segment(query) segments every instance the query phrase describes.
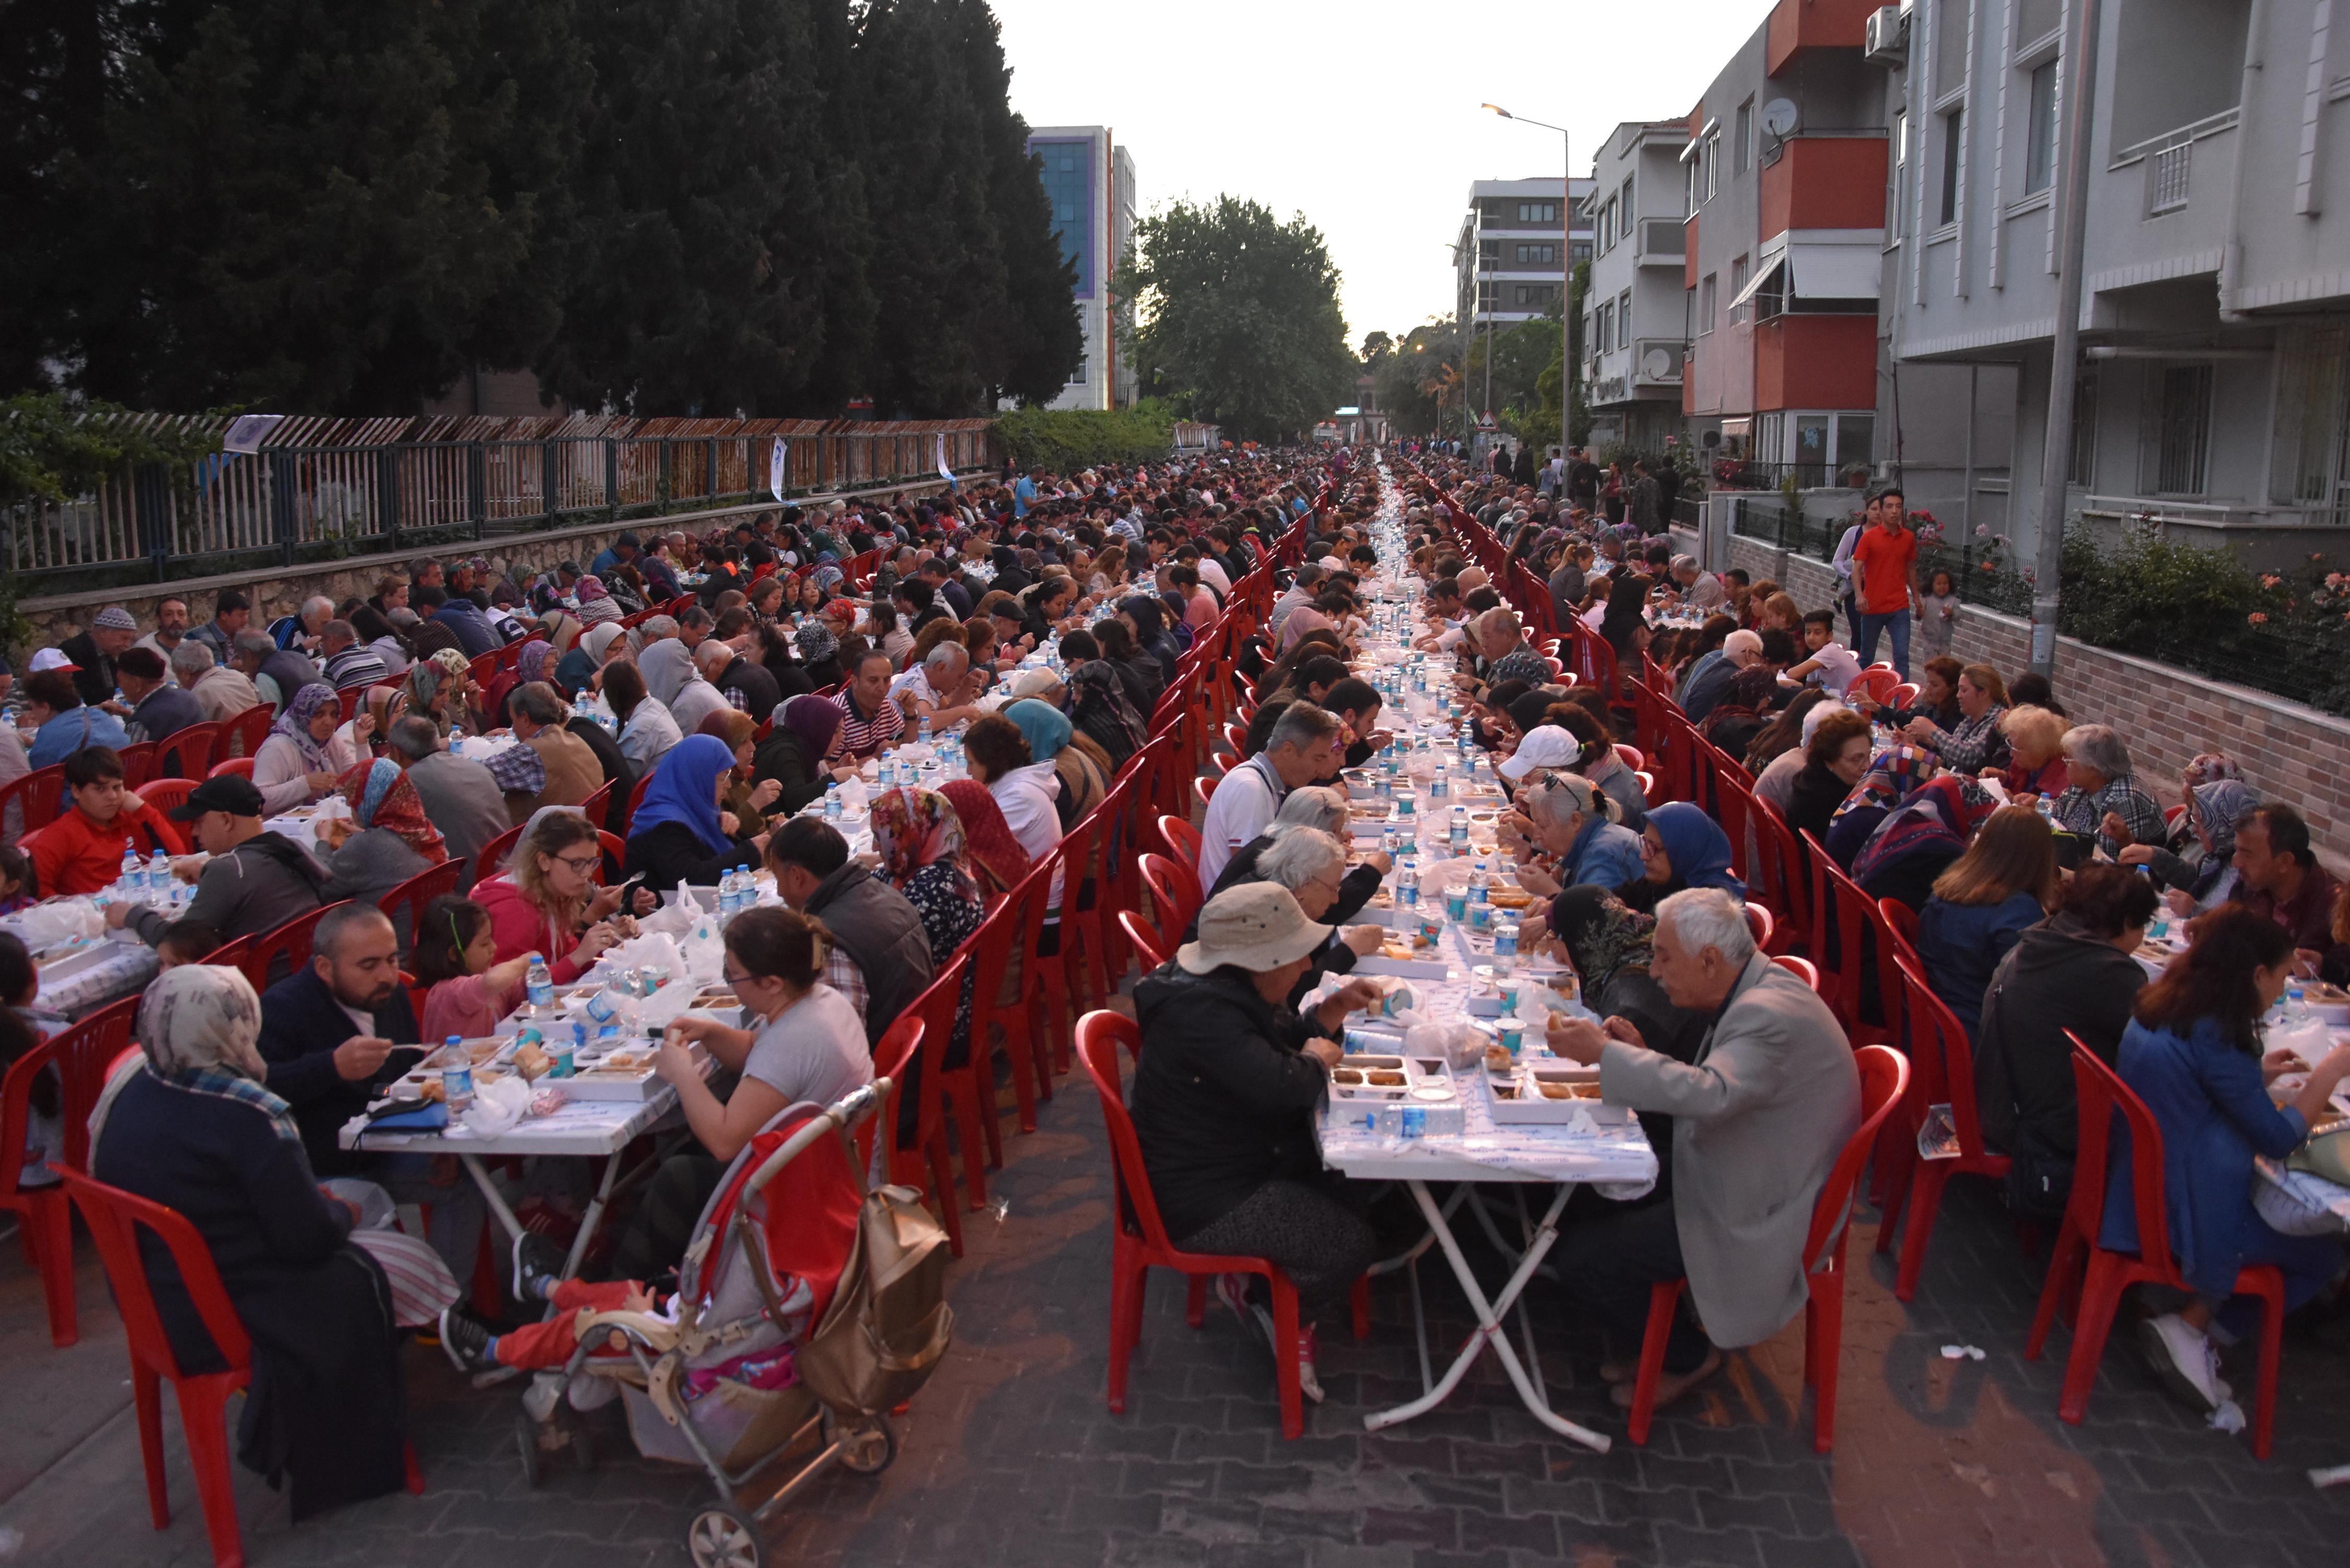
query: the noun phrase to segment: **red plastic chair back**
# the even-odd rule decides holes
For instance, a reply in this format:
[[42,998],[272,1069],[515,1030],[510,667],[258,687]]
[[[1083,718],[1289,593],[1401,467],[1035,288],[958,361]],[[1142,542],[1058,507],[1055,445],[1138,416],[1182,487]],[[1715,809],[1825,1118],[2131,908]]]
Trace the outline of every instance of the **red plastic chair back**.
[[1193,777],[1192,789],[1200,805],[1204,807],[1209,804],[1219,783],[1218,779],[1202,775]]
[[257,992],[265,991],[271,982],[270,972],[279,959],[284,959],[287,974],[309,960],[315,929],[325,913],[348,900],[341,900],[298,916],[255,938],[240,967]]
[[650,769],[644,777],[637,782],[629,794],[620,830],[624,836],[629,832],[634,813],[640,805],[655,775]]
[[1148,973],[1163,966],[1171,958],[1171,949],[1165,946],[1160,937],[1141,916],[1130,910],[1120,910],[1116,918],[1118,926],[1136,952],[1142,972]]
[[64,788],[62,764],[53,764],[26,774],[0,788],[0,814],[5,814],[6,805],[13,801],[20,806],[22,833],[32,834],[54,822],[59,813]]
[[1769,951],[1774,932],[1774,923],[1770,911],[1757,903],[1750,902],[1742,906],[1744,915],[1757,950]]
[[135,790],[152,777],[157,759],[157,742],[144,742],[121,748],[117,752],[124,771],[123,782],[126,788]]
[[379,907],[394,922],[396,932],[401,933],[400,950],[405,953],[412,950],[416,933],[421,930],[427,905],[434,898],[455,891],[464,868],[463,860],[452,857],[400,883],[378,899]]
[[1895,691],[1901,682],[1897,672],[1887,667],[1871,667],[1862,672],[1852,683],[1851,691],[1864,695],[1879,703],[1890,703]]
[[1177,862],[1154,854],[1146,854],[1141,860],[1141,877],[1153,902],[1152,916],[1159,930],[1170,938],[1185,929],[1204,901],[1195,876]]
[[504,866],[527,826],[524,824],[510,828],[485,844],[477,854],[474,870],[475,881],[488,878]]
[[1143,1046],[1138,1024],[1132,1020],[1105,1010],[1087,1013],[1079,1022],[1076,1033],[1077,1051],[1101,1103],[1112,1147],[1117,1220],[1120,1229],[1139,1236],[1151,1250],[1174,1251],[1158,1210],[1134,1127],[1124,1099],[1118,1049],[1121,1044],[1138,1064]]
[[248,708],[221,722],[224,732],[236,753],[248,759],[255,756],[276,722],[276,711],[266,702]]
[[1794,974],[1825,1001],[1830,1000],[1827,986],[1818,967],[1806,959],[1790,955],[1776,955],[1770,961],[1776,966]]
[[253,777],[255,764],[254,760],[250,755],[224,761],[215,764],[207,774],[208,779],[233,776],[240,777],[249,780]]
[[2114,1120],[2117,1112],[2128,1135],[2128,1155],[2131,1164],[2131,1199],[2137,1217],[2139,1263],[2178,1290],[2188,1288],[2177,1267],[2168,1241],[2163,1134],[2151,1111],[2116,1074],[2068,1031],[2078,1103],[2078,1129],[2073,1187],[2065,1217],[2095,1245],[2098,1240],[2106,1203]]
[[608,781],[582,803],[579,808],[588,818],[600,828],[605,827],[609,807],[613,784]]
[[595,878],[598,886],[607,885],[608,879],[618,876],[626,857],[626,842],[619,836],[598,828],[598,837],[601,853]]
[[1804,1251],[1811,1272],[1841,1271],[1845,1225],[1859,1172],[1884,1123],[1906,1095],[1910,1074],[1910,1063],[1891,1047],[1874,1045],[1861,1047],[1855,1054],[1861,1079],[1861,1125],[1844,1146],[1817,1198]]
[[1158,833],[1170,857],[1192,873],[1195,887],[1202,843],[1201,832],[1186,819],[1173,815],[1162,815],[1155,821]]
[[231,1303],[205,1242],[192,1224],[176,1211],[96,1180],[69,1168],[62,1177],[96,1241],[124,1324],[132,1360],[157,1375],[177,1381],[185,1376],[178,1366],[150,1288],[136,1233],[144,1229],[168,1249],[189,1299],[233,1375],[250,1372],[251,1342]]
[[499,671],[501,656],[500,650],[494,649],[472,659],[468,667],[470,676],[476,684],[486,684]]
[[223,944],[203,961],[209,964],[243,970],[244,958],[250,950],[252,940],[251,937],[240,937]]
[[218,722],[189,725],[158,742],[159,758],[157,778],[176,778],[198,782],[207,774],[213,755],[222,747],[224,726]]
[[1897,961],[1905,985],[1908,1012],[1908,1047],[1913,1072],[1912,1104],[1921,1113],[1926,1106],[1948,1105],[1963,1162],[1981,1162],[1986,1154],[1980,1118],[1970,1044],[1964,1028],[1944,1001],[1931,988],[1921,963],[1908,956]]

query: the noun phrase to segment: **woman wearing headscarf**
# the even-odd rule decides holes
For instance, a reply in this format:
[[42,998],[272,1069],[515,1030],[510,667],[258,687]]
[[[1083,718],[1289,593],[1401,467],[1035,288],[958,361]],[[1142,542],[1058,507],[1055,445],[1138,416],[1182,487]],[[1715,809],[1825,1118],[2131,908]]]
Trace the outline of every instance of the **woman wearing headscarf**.
[[2201,853],[2194,861],[2159,846],[2132,845],[2123,847],[2116,857],[2124,866],[2146,866],[2158,884],[2168,890],[2168,901],[2178,914],[2202,913],[2227,900],[2236,892],[2237,878],[2232,864],[2238,826],[2259,804],[2259,797],[2239,779],[2222,776],[2190,786],[2188,828]]
[[254,756],[253,782],[262,794],[265,814],[276,815],[324,797],[372,739],[372,725],[362,719],[353,724],[353,743],[347,753],[335,742],[341,717],[340,701],[334,688],[319,681],[299,687]]
[[1093,630],[1104,661],[1111,665],[1131,706],[1148,723],[1167,684],[1158,659],[1139,649],[1132,625],[1115,616],[1099,622]]
[[[378,757],[355,765],[339,780],[339,794],[351,809],[351,816],[324,819],[316,826],[330,880],[328,897],[376,902],[394,887],[448,859],[446,846],[427,817],[420,795],[403,770],[392,761]],[[402,950],[410,945],[410,933],[400,932]],[[395,917],[395,924],[405,925],[406,909]]]
[[972,779],[951,779],[939,791],[954,808],[964,836],[964,865],[978,884],[983,899],[991,903],[1007,893],[1028,874],[1034,863],[1030,854],[1012,830],[1003,812],[985,784]]
[[[966,842],[959,814],[945,794],[927,789],[902,787],[883,792],[872,805],[870,819],[874,850],[880,857],[880,873],[913,907],[922,921],[935,967],[943,967],[983,922],[985,911],[979,883],[966,867]],[[969,1058],[971,1013],[975,970],[966,965],[952,1036],[946,1050],[945,1065],[951,1069],[962,1067]]]
[[1165,629],[1166,607],[1155,596],[1137,595],[1119,602],[1118,615],[1134,636],[1138,648],[1159,664],[1161,680],[1161,691],[1174,682],[1181,649]]
[[1938,770],[1934,754],[1908,744],[1895,744],[1878,752],[1869,762],[1866,774],[1833,813],[1823,843],[1840,866],[1848,867],[1885,817]]
[[1050,763],[1061,784],[1055,808],[1064,834],[1100,803],[1107,792],[1108,777],[1115,770],[1103,768],[1103,759],[1087,753],[1100,749],[1092,742],[1077,736],[1068,717],[1049,703],[1031,698],[1013,702],[1003,712],[1019,729],[1035,763]]
[[759,834],[768,826],[767,812],[775,806],[782,787],[776,780],[757,780],[754,775],[754,745],[758,725],[747,714],[730,709],[707,715],[697,732],[717,738],[727,745],[735,762],[724,792],[722,806],[736,817],[739,834]]
[[[202,1236],[241,1326],[251,1338],[253,1375],[238,1423],[238,1459],[248,1468],[287,1487],[296,1523],[338,1505],[396,1492],[406,1483],[405,1399],[391,1287],[379,1263],[351,1242],[357,1210],[320,1190],[287,1103],[265,1089],[266,1067],[257,1051],[262,1010],[251,984],[233,967],[190,963],[167,971],[147,989],[136,1032],[144,1060],[113,1075],[91,1120],[91,1173],[98,1180],[178,1211]],[[148,1281],[179,1367],[192,1375],[224,1370],[225,1363],[165,1251],[141,1248]]]
[[816,691],[837,687],[843,682],[845,673],[840,665],[838,636],[827,620],[819,615],[806,621],[795,630],[795,640],[808,680]]
[[1747,896],[1746,887],[1731,869],[1731,847],[1724,830],[1699,806],[1690,802],[1673,802],[1648,811],[1641,836],[1646,875],[1617,891],[1626,905],[1642,912],[1652,912],[1659,901],[1673,893],[1694,888],[1720,888],[1742,903]]
[[1069,672],[1067,709],[1076,730],[1099,746],[1108,760],[1112,776],[1148,742],[1147,723],[1128,701],[1117,672],[1107,661],[1097,659],[1081,663]]
[[700,733],[683,738],[660,759],[645,795],[632,817],[624,866],[624,877],[642,873],[648,888],[669,892],[681,884],[712,887],[726,870],[758,867],[767,835],[742,835],[733,814],[721,810],[720,796],[734,765],[734,756],[723,741]]
[[554,666],[553,681],[565,692],[577,692],[590,688],[598,672],[608,662],[616,645],[626,650],[627,634],[617,621],[606,622],[586,630],[571,649],[562,654]]
[[771,733],[754,751],[753,777],[781,785],[772,807],[779,815],[793,814],[820,797],[830,784],[855,776],[855,766],[841,761],[842,708],[813,694],[794,697],[774,709]]
[[484,711],[493,728],[511,728],[510,698],[521,685],[547,680],[557,659],[552,643],[536,637],[520,647],[513,670],[501,670],[484,687],[482,698]]
[[473,716],[465,700],[470,682],[469,662],[461,649],[443,649],[420,657],[406,675],[407,715],[429,718],[445,741],[453,726],[462,723],[473,728]]
[[1946,772],[1921,786],[1886,818],[1861,850],[1852,867],[1853,878],[1871,898],[1892,898],[1918,911],[1931,897],[1935,880],[1967,850],[1979,826],[1998,808],[1998,802],[1974,780]]

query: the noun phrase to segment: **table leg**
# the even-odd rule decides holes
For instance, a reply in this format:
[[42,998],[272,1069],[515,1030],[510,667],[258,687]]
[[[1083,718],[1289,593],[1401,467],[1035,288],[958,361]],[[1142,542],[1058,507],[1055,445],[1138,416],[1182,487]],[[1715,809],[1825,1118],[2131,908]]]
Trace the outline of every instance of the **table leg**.
[[576,1277],[588,1245],[599,1225],[614,1189],[622,1163],[620,1153],[617,1152],[605,1158],[603,1171],[596,1196],[584,1213],[563,1269],[563,1278]]
[[480,1157],[472,1153],[460,1153],[458,1158],[482,1192],[491,1211],[507,1232],[510,1243],[524,1234],[524,1229],[483,1164]]
[[1478,1318],[1478,1327],[1436,1386],[1416,1401],[1364,1417],[1367,1429],[1378,1430],[1427,1412],[1447,1397],[1488,1344],[1492,1345],[1530,1413],[1553,1430],[1604,1454],[1613,1446],[1611,1438],[1564,1419],[1550,1409],[1545,1396],[1529,1379],[1500,1321],[1516,1302],[1556,1238],[1556,1221],[1573,1190],[1573,1184],[1562,1185],[1539,1225],[1525,1253],[1501,1292],[1490,1303],[1440,1210],[1422,1181],[1413,1180],[1409,1185]]

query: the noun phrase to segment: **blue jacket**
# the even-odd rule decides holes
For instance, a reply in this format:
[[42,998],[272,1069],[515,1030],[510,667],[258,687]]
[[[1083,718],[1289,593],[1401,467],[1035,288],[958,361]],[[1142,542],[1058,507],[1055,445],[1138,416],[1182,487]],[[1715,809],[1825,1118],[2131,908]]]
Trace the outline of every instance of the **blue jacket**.
[[2024,930],[2040,922],[2044,915],[2035,896],[2019,891],[1997,905],[1956,905],[1937,897],[1929,899],[1920,913],[1918,947],[1929,985],[1964,1027],[1970,1045],[1978,1036],[1982,1005],[1993,971]]
[[[2224,1041],[2211,1020],[2199,1021],[2188,1037],[2132,1021],[2122,1036],[2116,1061],[2117,1075],[2145,1102],[2163,1134],[2166,1209],[2170,1247],[2183,1276],[2199,1294],[2226,1296],[2247,1256],[2268,1257],[2275,1235],[2259,1216],[2250,1198],[2256,1153],[2280,1158],[2303,1143],[2309,1130],[2299,1110],[2274,1106],[2265,1088],[2259,1061]],[[2116,1251],[2137,1251],[2139,1241],[2132,1192],[2130,1139],[2117,1115],[2108,1160],[2108,1187],[2099,1244]]]
[[1591,884],[1612,890],[1641,878],[1647,874],[1640,836],[1619,825],[1594,819],[1587,822],[1586,827],[1561,859],[1561,882],[1563,886]]
[[485,615],[469,599],[452,598],[436,610],[431,618],[434,621],[448,626],[457,637],[469,659],[475,658],[504,646],[504,639]]
[[122,723],[112,714],[87,704],[53,714],[39,729],[27,753],[27,762],[34,770],[62,763],[74,753],[88,746],[105,746],[120,750],[130,743]]

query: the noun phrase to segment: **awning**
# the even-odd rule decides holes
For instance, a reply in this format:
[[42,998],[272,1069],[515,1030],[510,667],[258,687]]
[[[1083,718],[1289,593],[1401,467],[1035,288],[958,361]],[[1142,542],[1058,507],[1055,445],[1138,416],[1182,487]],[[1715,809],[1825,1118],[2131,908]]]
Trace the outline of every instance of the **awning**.
[[1733,314],[1748,304],[1762,288],[1778,275],[1787,264],[1784,254],[1769,258],[1731,302],[1729,308]]
[[1793,294],[1799,299],[1810,301],[1879,299],[1883,254],[1878,246],[1795,242],[1789,245]]
[[1721,425],[1721,434],[1726,438],[1742,438],[1750,433],[1752,421],[1750,416],[1722,419]]

